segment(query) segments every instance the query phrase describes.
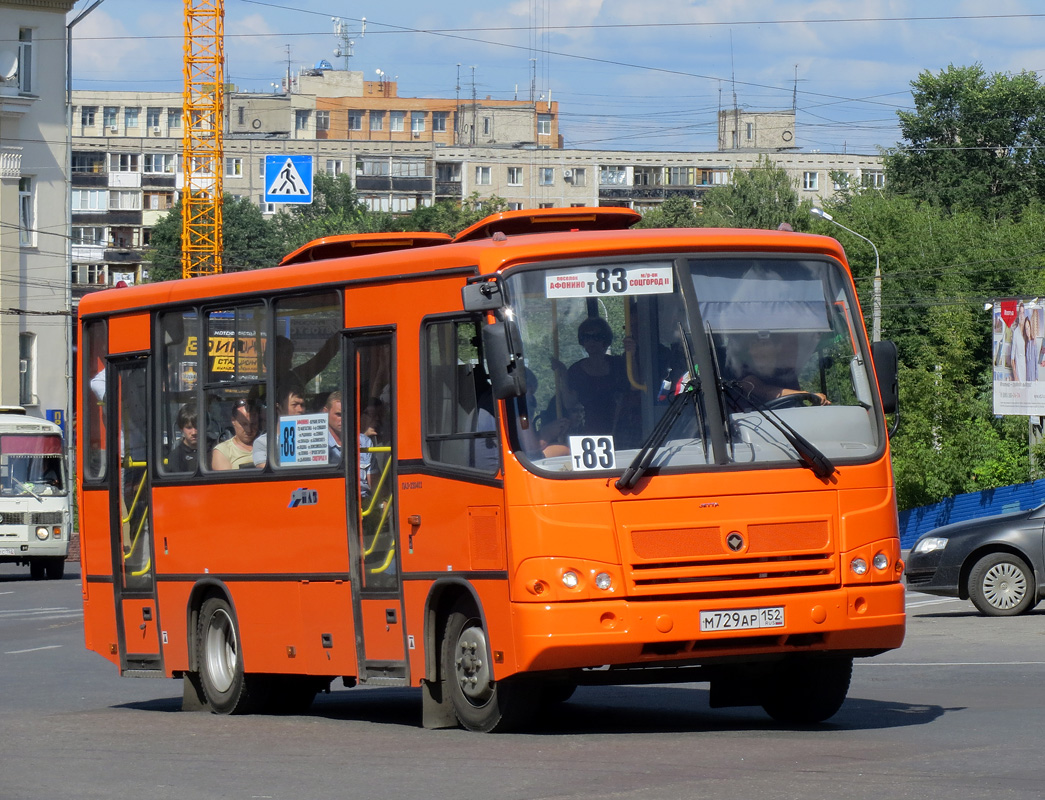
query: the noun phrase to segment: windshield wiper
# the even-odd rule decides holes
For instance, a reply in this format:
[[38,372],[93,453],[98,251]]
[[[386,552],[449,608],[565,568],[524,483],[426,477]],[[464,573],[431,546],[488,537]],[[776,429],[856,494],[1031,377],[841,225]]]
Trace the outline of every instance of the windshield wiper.
[[742,399],[776,428],[785,438],[798,454],[802,464],[811,470],[818,478],[825,479],[837,471],[832,461],[811,442],[761,402],[745,394],[739,386],[739,382],[723,380],[719,384],[728,395],[733,405],[739,411],[741,407],[739,400]]
[[12,481],[21,491],[30,495],[42,503],[42,497],[34,492],[32,488],[23,483],[13,476],[10,477]]
[[684,410],[691,401],[695,406],[701,389],[699,376],[694,376],[683,386],[681,391],[673,396],[666,410],[649,434],[632,461],[614,485],[622,491],[632,488],[647,470],[654,457],[666,439],[671,429]]

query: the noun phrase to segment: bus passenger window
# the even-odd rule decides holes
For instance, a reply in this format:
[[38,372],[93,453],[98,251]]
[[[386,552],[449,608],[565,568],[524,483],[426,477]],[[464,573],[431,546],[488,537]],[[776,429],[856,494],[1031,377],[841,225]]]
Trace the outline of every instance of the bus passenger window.
[[198,315],[194,309],[159,314],[159,328],[161,336],[159,369],[160,375],[158,445],[160,472],[164,474],[194,474],[197,470],[201,446],[206,447],[206,417],[199,414],[197,394],[199,367],[199,348]]

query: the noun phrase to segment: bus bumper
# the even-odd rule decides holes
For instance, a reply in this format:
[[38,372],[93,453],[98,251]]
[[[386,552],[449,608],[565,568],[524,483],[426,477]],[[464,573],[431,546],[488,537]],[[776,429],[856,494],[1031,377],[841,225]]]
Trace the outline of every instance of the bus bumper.
[[[709,663],[720,660],[800,652],[827,652],[856,655],[870,655],[901,646],[905,632],[904,587],[899,583],[835,589],[809,593],[740,599],[617,600],[511,604],[516,638],[516,662],[518,671],[558,670],[629,664]],[[701,612],[749,612],[739,617],[750,621],[752,609],[783,608],[783,626],[711,631],[701,630]]]

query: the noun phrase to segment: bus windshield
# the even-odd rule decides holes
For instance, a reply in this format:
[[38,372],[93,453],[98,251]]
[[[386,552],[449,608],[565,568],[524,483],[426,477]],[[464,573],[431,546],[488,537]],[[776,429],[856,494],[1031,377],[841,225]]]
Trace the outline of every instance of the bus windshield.
[[61,437],[57,435],[2,434],[0,438],[0,494],[6,497],[56,495],[64,495],[66,491],[64,478]]
[[649,469],[681,470],[706,469],[717,464],[807,464],[809,451],[828,459],[871,459],[879,453],[884,435],[856,304],[841,266],[827,259],[748,256],[692,257],[647,261],[621,261],[521,270],[507,277],[507,298],[518,330],[527,371],[527,396],[508,400],[510,441],[525,465],[538,472],[621,472],[639,456]]

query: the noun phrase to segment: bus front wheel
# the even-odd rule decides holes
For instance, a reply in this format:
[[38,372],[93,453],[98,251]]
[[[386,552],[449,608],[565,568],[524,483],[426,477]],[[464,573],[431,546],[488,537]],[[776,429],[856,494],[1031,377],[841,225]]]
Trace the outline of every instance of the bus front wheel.
[[199,617],[197,648],[201,683],[207,704],[214,713],[223,714],[247,713],[255,708],[263,699],[259,695],[262,688],[261,677],[244,675],[242,652],[239,645],[238,628],[233,610],[228,602],[218,597],[209,597],[202,605]]
[[448,618],[441,645],[441,664],[453,710],[461,726],[475,732],[503,731],[515,728],[524,722],[526,705],[520,682],[509,680],[493,681],[486,634],[481,620],[471,605],[458,604]]
[[779,665],[765,677],[762,689],[762,708],[775,720],[784,724],[805,725],[823,722],[837,713],[846,698],[851,680],[853,660],[848,657],[827,657],[823,658],[799,658],[787,661]]

